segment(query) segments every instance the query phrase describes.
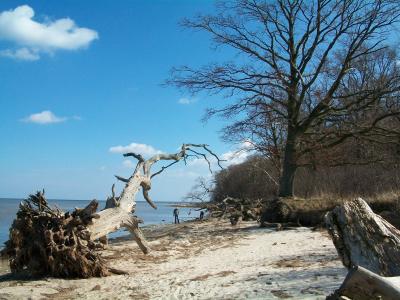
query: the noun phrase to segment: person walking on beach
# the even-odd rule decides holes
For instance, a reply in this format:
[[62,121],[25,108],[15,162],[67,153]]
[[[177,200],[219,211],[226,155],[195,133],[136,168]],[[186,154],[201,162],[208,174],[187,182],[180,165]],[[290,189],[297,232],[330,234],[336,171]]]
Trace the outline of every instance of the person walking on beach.
[[174,223],[177,224],[181,223],[179,221],[179,209],[177,208],[175,208],[173,212],[174,219]]
[[203,220],[204,216],[204,211],[201,211],[200,214],[199,219],[202,220]]

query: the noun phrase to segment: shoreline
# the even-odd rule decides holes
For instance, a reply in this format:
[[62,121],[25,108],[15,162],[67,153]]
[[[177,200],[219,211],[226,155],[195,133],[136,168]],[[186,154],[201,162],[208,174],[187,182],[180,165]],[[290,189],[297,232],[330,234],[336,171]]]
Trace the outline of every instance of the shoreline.
[[226,221],[211,220],[202,222],[197,221],[178,224],[169,224],[149,225],[142,228],[152,250],[150,254],[144,255],[130,236],[113,238],[106,250],[101,251],[103,257],[110,266],[127,271],[129,275],[116,275],[100,278],[66,280],[54,278],[43,278],[35,280],[17,280],[0,273],[0,299],[7,299],[83,299],[125,299],[131,297],[146,299],[277,299],[292,297],[299,299],[323,299],[340,285],[347,272],[340,261],[333,244],[325,232],[302,227],[282,231],[260,228],[256,222],[245,222],[233,227]]

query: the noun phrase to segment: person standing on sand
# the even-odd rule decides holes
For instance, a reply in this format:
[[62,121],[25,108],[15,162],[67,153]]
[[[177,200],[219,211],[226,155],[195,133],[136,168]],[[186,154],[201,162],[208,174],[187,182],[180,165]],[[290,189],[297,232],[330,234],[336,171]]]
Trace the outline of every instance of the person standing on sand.
[[180,223],[179,220],[179,209],[177,208],[175,208],[173,212],[174,218],[174,222],[175,224],[179,224]]
[[204,216],[204,211],[201,211],[200,214],[199,219],[202,220],[203,220]]

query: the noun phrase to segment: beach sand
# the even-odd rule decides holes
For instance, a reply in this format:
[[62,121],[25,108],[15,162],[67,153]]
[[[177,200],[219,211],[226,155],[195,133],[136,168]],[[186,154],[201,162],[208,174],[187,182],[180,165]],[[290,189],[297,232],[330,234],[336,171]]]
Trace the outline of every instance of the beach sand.
[[109,277],[73,280],[68,280],[49,278],[34,280],[18,280],[8,275],[4,275],[6,269],[3,265],[0,281],[0,299],[180,299],[282,299],[286,298],[303,299],[323,299],[340,285],[347,272],[340,261],[332,242],[325,231],[314,231],[308,228],[299,228],[281,231],[261,228],[254,222],[244,222],[234,228],[226,221],[189,222],[177,225],[167,225],[147,227],[144,231],[153,251],[147,255],[142,254],[135,242],[128,238],[114,239],[102,254],[110,266],[128,271],[130,275],[114,275]]

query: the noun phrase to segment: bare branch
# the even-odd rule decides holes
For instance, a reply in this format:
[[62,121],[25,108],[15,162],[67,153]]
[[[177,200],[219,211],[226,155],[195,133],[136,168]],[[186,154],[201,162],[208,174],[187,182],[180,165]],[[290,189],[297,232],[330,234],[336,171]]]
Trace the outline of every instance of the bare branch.
[[125,157],[127,157],[131,156],[135,158],[140,162],[144,162],[145,161],[143,157],[142,156],[142,155],[131,152],[130,153],[126,153],[122,155]]
[[114,175],[116,178],[117,179],[121,181],[126,183],[129,182],[129,179],[127,179],[117,175]]
[[151,199],[148,193],[148,192],[150,189],[144,186],[141,187],[143,187],[142,192],[143,190],[143,196],[148,203],[152,208],[157,209],[157,207]]
[[157,175],[158,175],[164,171],[164,170],[173,165],[179,162],[179,160],[176,160],[165,166],[161,166],[163,167],[158,171],[154,173],[149,177],[152,178]]

